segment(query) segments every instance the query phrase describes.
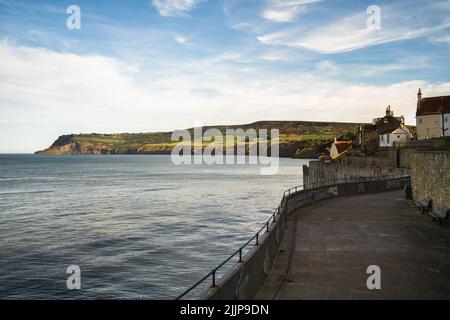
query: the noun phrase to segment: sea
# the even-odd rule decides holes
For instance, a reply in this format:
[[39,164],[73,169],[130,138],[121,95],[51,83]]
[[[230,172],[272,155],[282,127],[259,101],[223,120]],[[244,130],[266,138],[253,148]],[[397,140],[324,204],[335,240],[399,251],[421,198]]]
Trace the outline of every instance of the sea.
[[[279,205],[284,190],[302,184],[302,166],[307,160],[280,159],[279,173],[275,175],[261,175],[258,165],[174,165],[169,155],[111,155],[105,156],[85,155],[63,156],[29,155],[0,155],[0,299],[174,299],[214,268],[254,235]],[[68,278],[73,274],[67,272],[69,266],[78,266],[80,289],[67,287]],[[210,284],[207,281],[190,293],[192,298],[199,297]],[[226,272],[236,261],[232,260],[221,272]]]

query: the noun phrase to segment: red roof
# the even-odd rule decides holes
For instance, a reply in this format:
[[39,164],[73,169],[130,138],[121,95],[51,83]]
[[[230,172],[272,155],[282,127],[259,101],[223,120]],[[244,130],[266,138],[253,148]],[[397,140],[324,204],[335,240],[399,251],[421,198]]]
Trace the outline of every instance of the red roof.
[[440,96],[438,97],[434,97],[424,98],[420,100],[416,114],[417,116],[426,115],[438,114],[445,113],[450,113],[450,96]]
[[339,154],[345,151],[351,147],[352,143],[353,142],[339,141],[336,143],[335,144]]

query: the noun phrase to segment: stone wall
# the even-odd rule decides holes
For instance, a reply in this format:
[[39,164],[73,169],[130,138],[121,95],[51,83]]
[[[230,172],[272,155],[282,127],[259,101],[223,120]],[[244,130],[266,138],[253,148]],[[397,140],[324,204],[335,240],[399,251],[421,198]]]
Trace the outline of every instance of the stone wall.
[[412,154],[411,169],[411,175],[413,194],[413,198],[416,202],[426,197],[430,197],[432,200],[432,206],[434,210],[438,206],[446,205],[450,209],[450,152],[440,151],[441,152],[423,151],[418,151]]
[[332,181],[339,180],[346,180],[350,181],[356,179],[364,178],[371,179],[375,179],[388,176],[393,177],[397,177],[409,175],[410,170],[406,168],[398,168],[391,166],[388,158],[369,157],[365,158],[359,157],[346,157],[329,163],[320,161],[310,161],[309,166],[303,165],[303,184],[305,188],[315,187],[325,185]]
[[362,152],[366,153],[367,154],[374,154],[377,152],[379,143],[378,138],[378,133],[375,131],[366,131],[362,133],[362,139],[361,148]]
[[393,148],[389,148],[389,153],[388,155],[391,166],[402,168],[411,168],[412,155],[420,150],[438,147],[444,143],[444,140],[439,138],[440,139],[417,140],[413,140],[406,143]]
[[414,148],[390,148],[389,153],[389,158],[392,166],[398,167],[401,168],[411,168],[411,164],[412,154],[418,151]]

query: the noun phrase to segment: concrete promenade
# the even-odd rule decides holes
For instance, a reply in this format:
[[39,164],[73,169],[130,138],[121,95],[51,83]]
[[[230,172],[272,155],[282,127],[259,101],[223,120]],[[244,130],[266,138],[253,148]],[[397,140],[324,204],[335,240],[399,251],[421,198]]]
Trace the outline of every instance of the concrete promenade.
[[[427,215],[422,215],[412,206],[411,201],[404,200],[404,193],[400,190],[382,193],[333,198],[302,207],[288,216],[286,233],[279,254],[274,263],[268,278],[255,299],[450,299],[450,230],[448,226],[441,227]],[[369,275],[365,271],[371,265],[378,265],[381,269],[381,290],[370,291],[365,284]]]

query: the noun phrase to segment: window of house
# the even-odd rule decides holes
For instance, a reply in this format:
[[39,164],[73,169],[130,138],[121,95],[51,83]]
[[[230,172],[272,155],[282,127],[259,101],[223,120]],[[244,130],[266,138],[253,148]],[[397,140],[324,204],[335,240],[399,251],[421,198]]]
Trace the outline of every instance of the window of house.
[[381,135],[381,139],[380,140],[384,142],[384,135]]
[[419,119],[419,123],[422,124],[422,119]]
[[445,122],[448,122],[448,117],[445,117]]
[[390,141],[390,135],[387,135],[387,142],[389,145]]
[[400,135],[397,135],[397,138],[400,138]]

